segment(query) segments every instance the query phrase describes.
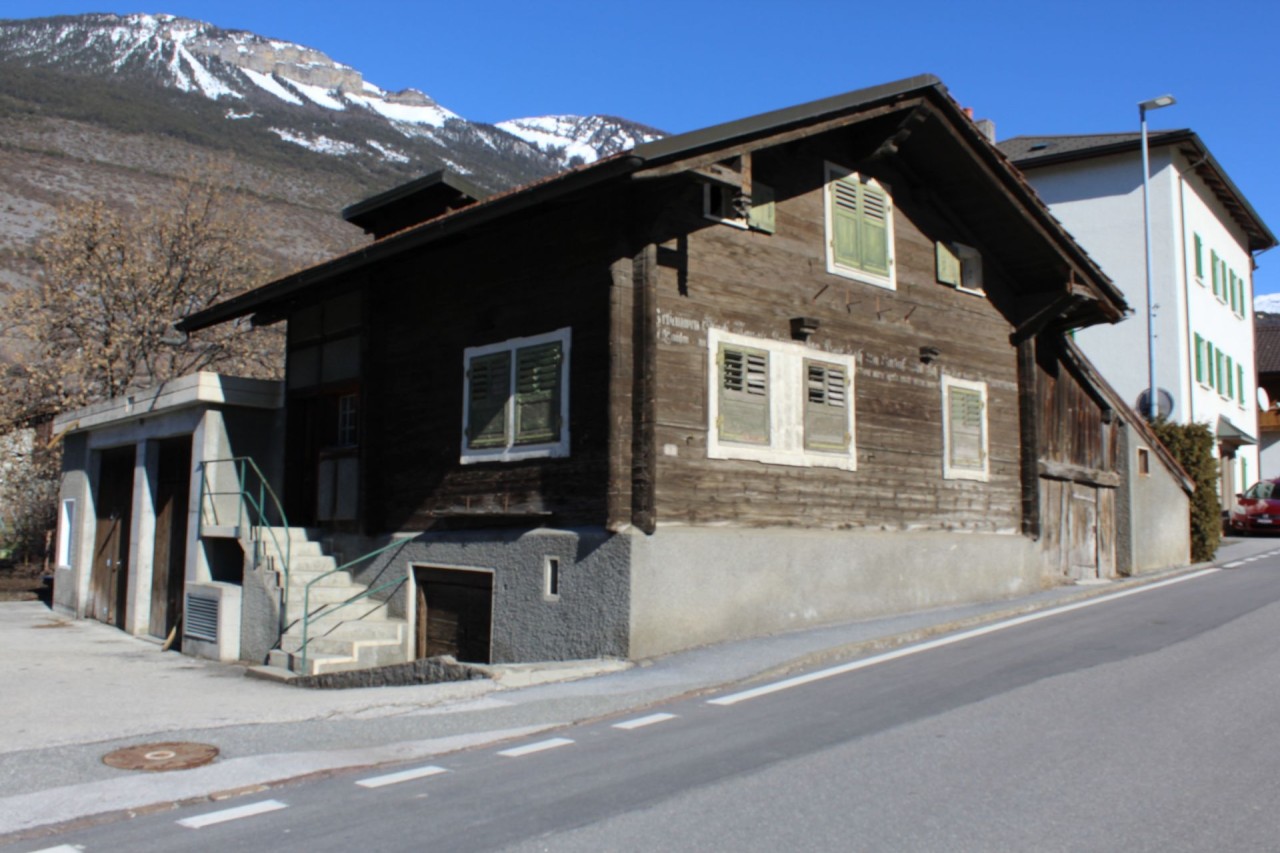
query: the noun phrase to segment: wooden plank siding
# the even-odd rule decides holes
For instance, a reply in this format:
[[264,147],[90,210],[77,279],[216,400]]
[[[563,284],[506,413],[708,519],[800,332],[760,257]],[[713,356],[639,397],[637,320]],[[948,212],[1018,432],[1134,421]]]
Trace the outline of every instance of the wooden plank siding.
[[[959,238],[927,202],[913,200],[908,179],[885,168],[840,158],[845,147],[836,138],[755,153],[754,178],[773,187],[776,197],[776,233],[766,234],[710,222],[701,216],[701,190],[692,182],[669,207],[668,233],[685,235],[687,280],[682,288],[676,269],[663,268],[658,287],[658,510],[660,523],[843,528],[1018,530],[1021,516],[1019,416],[1016,351],[1010,342],[1011,325],[989,300],[936,283],[934,240]],[[808,344],[817,352],[855,354],[856,472],[707,458],[708,417],[707,328],[716,327],[761,338],[790,341],[790,317],[816,317],[820,326]],[[897,290],[893,291],[828,273],[825,260],[824,160],[877,174],[893,196]],[[988,383],[990,482],[943,479],[942,373]],[[921,363],[920,346],[935,345],[942,355],[933,365]],[[987,273],[987,289],[1008,289],[994,264]]]
[[[367,530],[411,530],[445,526],[489,526],[506,523],[604,524],[609,477],[610,293],[616,286],[610,268],[621,226],[607,204],[554,207],[523,218],[516,227],[475,234],[449,247],[435,248],[426,260],[410,255],[369,272],[367,359],[365,363],[364,458]],[[570,326],[569,457],[461,465],[464,348],[553,331]]]

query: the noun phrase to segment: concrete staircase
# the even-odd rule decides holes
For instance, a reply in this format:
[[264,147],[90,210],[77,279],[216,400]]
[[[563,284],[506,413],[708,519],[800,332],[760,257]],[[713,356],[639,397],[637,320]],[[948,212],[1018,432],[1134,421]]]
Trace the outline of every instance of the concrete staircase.
[[[372,596],[343,607],[338,606],[368,590],[346,571],[336,572],[337,563],[304,528],[276,528],[255,530],[263,554],[274,555],[288,543],[289,587],[285,598],[289,623],[278,648],[269,652],[268,665],[303,675],[361,669],[406,661],[407,620],[388,615],[386,602]],[[310,614],[305,670],[303,666],[302,643],[304,595],[307,585],[321,577],[311,588],[309,602]],[[284,583],[284,573],[277,567],[280,583]]]

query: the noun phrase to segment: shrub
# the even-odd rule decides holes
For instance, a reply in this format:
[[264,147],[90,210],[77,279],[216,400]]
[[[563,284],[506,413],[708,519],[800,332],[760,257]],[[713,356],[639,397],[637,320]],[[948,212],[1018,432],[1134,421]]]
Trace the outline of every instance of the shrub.
[[1190,504],[1191,556],[1192,562],[1203,562],[1213,559],[1221,539],[1222,525],[1221,506],[1218,496],[1218,461],[1214,455],[1215,436],[1206,424],[1173,424],[1162,419],[1150,425],[1160,440],[1194,480],[1196,490]]

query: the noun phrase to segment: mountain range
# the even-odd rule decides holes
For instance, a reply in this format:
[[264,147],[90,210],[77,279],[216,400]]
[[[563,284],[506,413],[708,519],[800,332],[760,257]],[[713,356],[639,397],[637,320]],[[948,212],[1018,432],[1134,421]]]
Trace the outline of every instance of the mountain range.
[[349,249],[367,239],[337,216],[342,207],[444,166],[488,191],[502,191],[662,136],[660,131],[616,117],[564,115],[518,118],[492,125],[469,121],[417,89],[390,92],[365,79],[361,72],[306,46],[170,15],[84,15],[0,21],[0,249],[0,287],[26,286],[33,272],[29,248],[66,199],[91,197],[140,206],[161,199],[174,180],[198,164],[221,163],[231,185],[256,196],[263,209],[262,248],[284,272]]

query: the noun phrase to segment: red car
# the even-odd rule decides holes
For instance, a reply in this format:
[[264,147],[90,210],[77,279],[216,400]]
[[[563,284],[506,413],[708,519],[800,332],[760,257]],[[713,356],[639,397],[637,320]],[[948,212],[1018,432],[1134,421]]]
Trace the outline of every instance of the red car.
[[1259,481],[1243,493],[1236,495],[1230,513],[1229,524],[1232,529],[1244,533],[1280,530],[1280,479]]

